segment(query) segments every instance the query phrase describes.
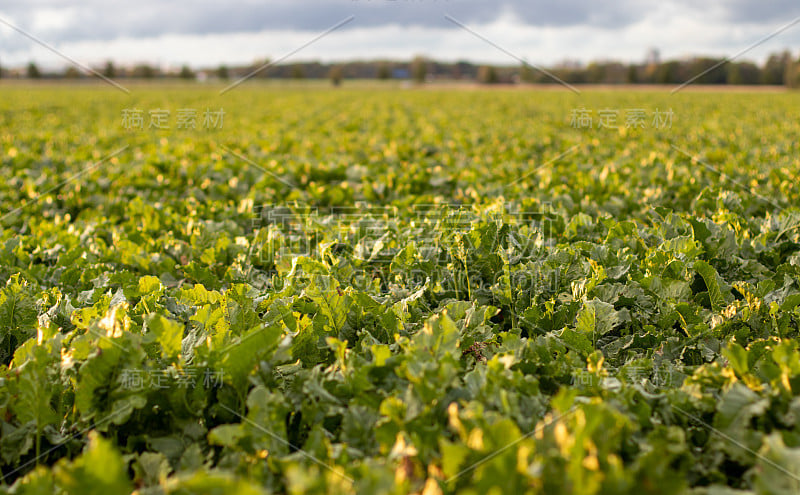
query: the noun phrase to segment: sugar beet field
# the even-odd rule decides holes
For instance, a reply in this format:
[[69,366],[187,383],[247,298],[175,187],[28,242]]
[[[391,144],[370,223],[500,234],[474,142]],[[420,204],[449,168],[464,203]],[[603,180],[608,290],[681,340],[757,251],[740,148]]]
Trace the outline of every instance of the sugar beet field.
[[784,92],[542,90],[244,85],[220,96],[219,87],[192,85],[132,86],[129,95],[103,85],[3,85],[0,95],[0,493],[192,494],[196,493],[649,494],[800,494],[800,93]]

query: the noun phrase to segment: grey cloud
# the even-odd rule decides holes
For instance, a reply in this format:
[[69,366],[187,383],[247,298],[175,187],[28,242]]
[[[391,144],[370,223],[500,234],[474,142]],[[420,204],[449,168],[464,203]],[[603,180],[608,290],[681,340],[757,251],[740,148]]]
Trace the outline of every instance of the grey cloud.
[[75,5],[59,0],[8,0],[0,10],[26,29],[31,29],[35,13],[47,9],[75,9],[76,16],[67,27],[36,34],[52,36],[51,41],[103,40],[121,37],[148,37],[166,34],[201,34],[243,32],[280,29],[320,31],[353,14],[356,18],[347,28],[366,28],[390,25],[454,28],[444,17],[445,12],[467,23],[476,24],[491,22],[504,13],[512,13],[531,26],[565,26],[588,25],[610,28],[624,27],[646,13],[647,2],[628,0],[606,1],[579,0],[549,1],[500,0],[496,2],[484,0],[313,0],[299,1],[275,0],[268,3],[249,0],[236,0],[225,3],[175,1],[167,3],[148,0],[133,2],[114,2],[91,0]]
[[[67,0],[3,0],[0,9],[1,15],[51,44],[79,41],[101,41],[122,38],[139,39],[164,35],[221,34],[283,29],[291,31],[322,31],[352,14],[356,18],[343,29],[372,28],[390,25],[459,29],[444,18],[445,12],[472,26],[489,23],[506,14],[514,15],[527,25],[534,27],[590,27],[619,31],[657,12],[669,12],[671,16],[700,17],[709,22],[732,27],[738,24],[764,24],[764,34],[800,15],[800,3],[796,0],[719,0],[700,3],[696,0],[419,0],[231,0],[227,2],[178,0],[166,2],[155,0],[122,1],[116,0],[84,0],[78,3]],[[0,37],[0,59],[8,54],[26,50],[32,42],[14,33]],[[45,28],[34,24],[34,19],[43,12],[57,13],[62,10],[71,15],[65,26]],[[782,40],[795,40],[800,37],[800,24],[780,36]],[[407,40],[398,40],[397,44],[401,47]]]
[[736,23],[747,22],[757,23],[768,22],[773,23],[778,27],[800,17],[800,3],[796,0],[764,0],[760,1],[746,0],[733,0],[725,3],[727,15],[726,20]]

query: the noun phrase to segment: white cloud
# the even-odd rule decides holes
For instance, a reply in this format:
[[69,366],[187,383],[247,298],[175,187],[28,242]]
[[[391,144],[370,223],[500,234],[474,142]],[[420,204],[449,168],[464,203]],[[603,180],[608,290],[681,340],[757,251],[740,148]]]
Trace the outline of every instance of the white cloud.
[[32,12],[31,31],[38,33],[58,32],[66,30],[79,21],[79,10],[74,7],[66,7],[64,8],[46,8],[38,9]]

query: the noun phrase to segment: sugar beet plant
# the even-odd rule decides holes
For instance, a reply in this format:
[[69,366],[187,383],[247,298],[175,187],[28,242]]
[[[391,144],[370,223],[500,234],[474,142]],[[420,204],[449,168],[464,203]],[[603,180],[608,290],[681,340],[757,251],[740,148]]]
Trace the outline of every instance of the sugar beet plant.
[[[0,493],[366,493],[783,494],[800,492],[800,223],[797,94],[589,93],[496,91],[468,92],[240,88],[221,97],[208,89],[136,88],[130,96],[98,90],[6,87],[0,106],[0,215]],[[127,128],[120,123],[124,109],[225,108],[223,128]],[[675,114],[669,128],[619,121],[601,126],[571,126],[570,109],[669,109]]]

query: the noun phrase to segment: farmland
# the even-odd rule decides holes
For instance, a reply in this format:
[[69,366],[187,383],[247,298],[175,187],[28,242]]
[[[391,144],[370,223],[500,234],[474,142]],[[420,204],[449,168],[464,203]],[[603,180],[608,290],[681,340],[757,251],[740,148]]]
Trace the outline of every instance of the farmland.
[[601,91],[356,88],[241,86],[220,96],[220,88],[200,85],[131,86],[130,96],[107,86],[0,86],[0,435],[0,493],[353,493],[800,494],[800,94],[788,92]]

